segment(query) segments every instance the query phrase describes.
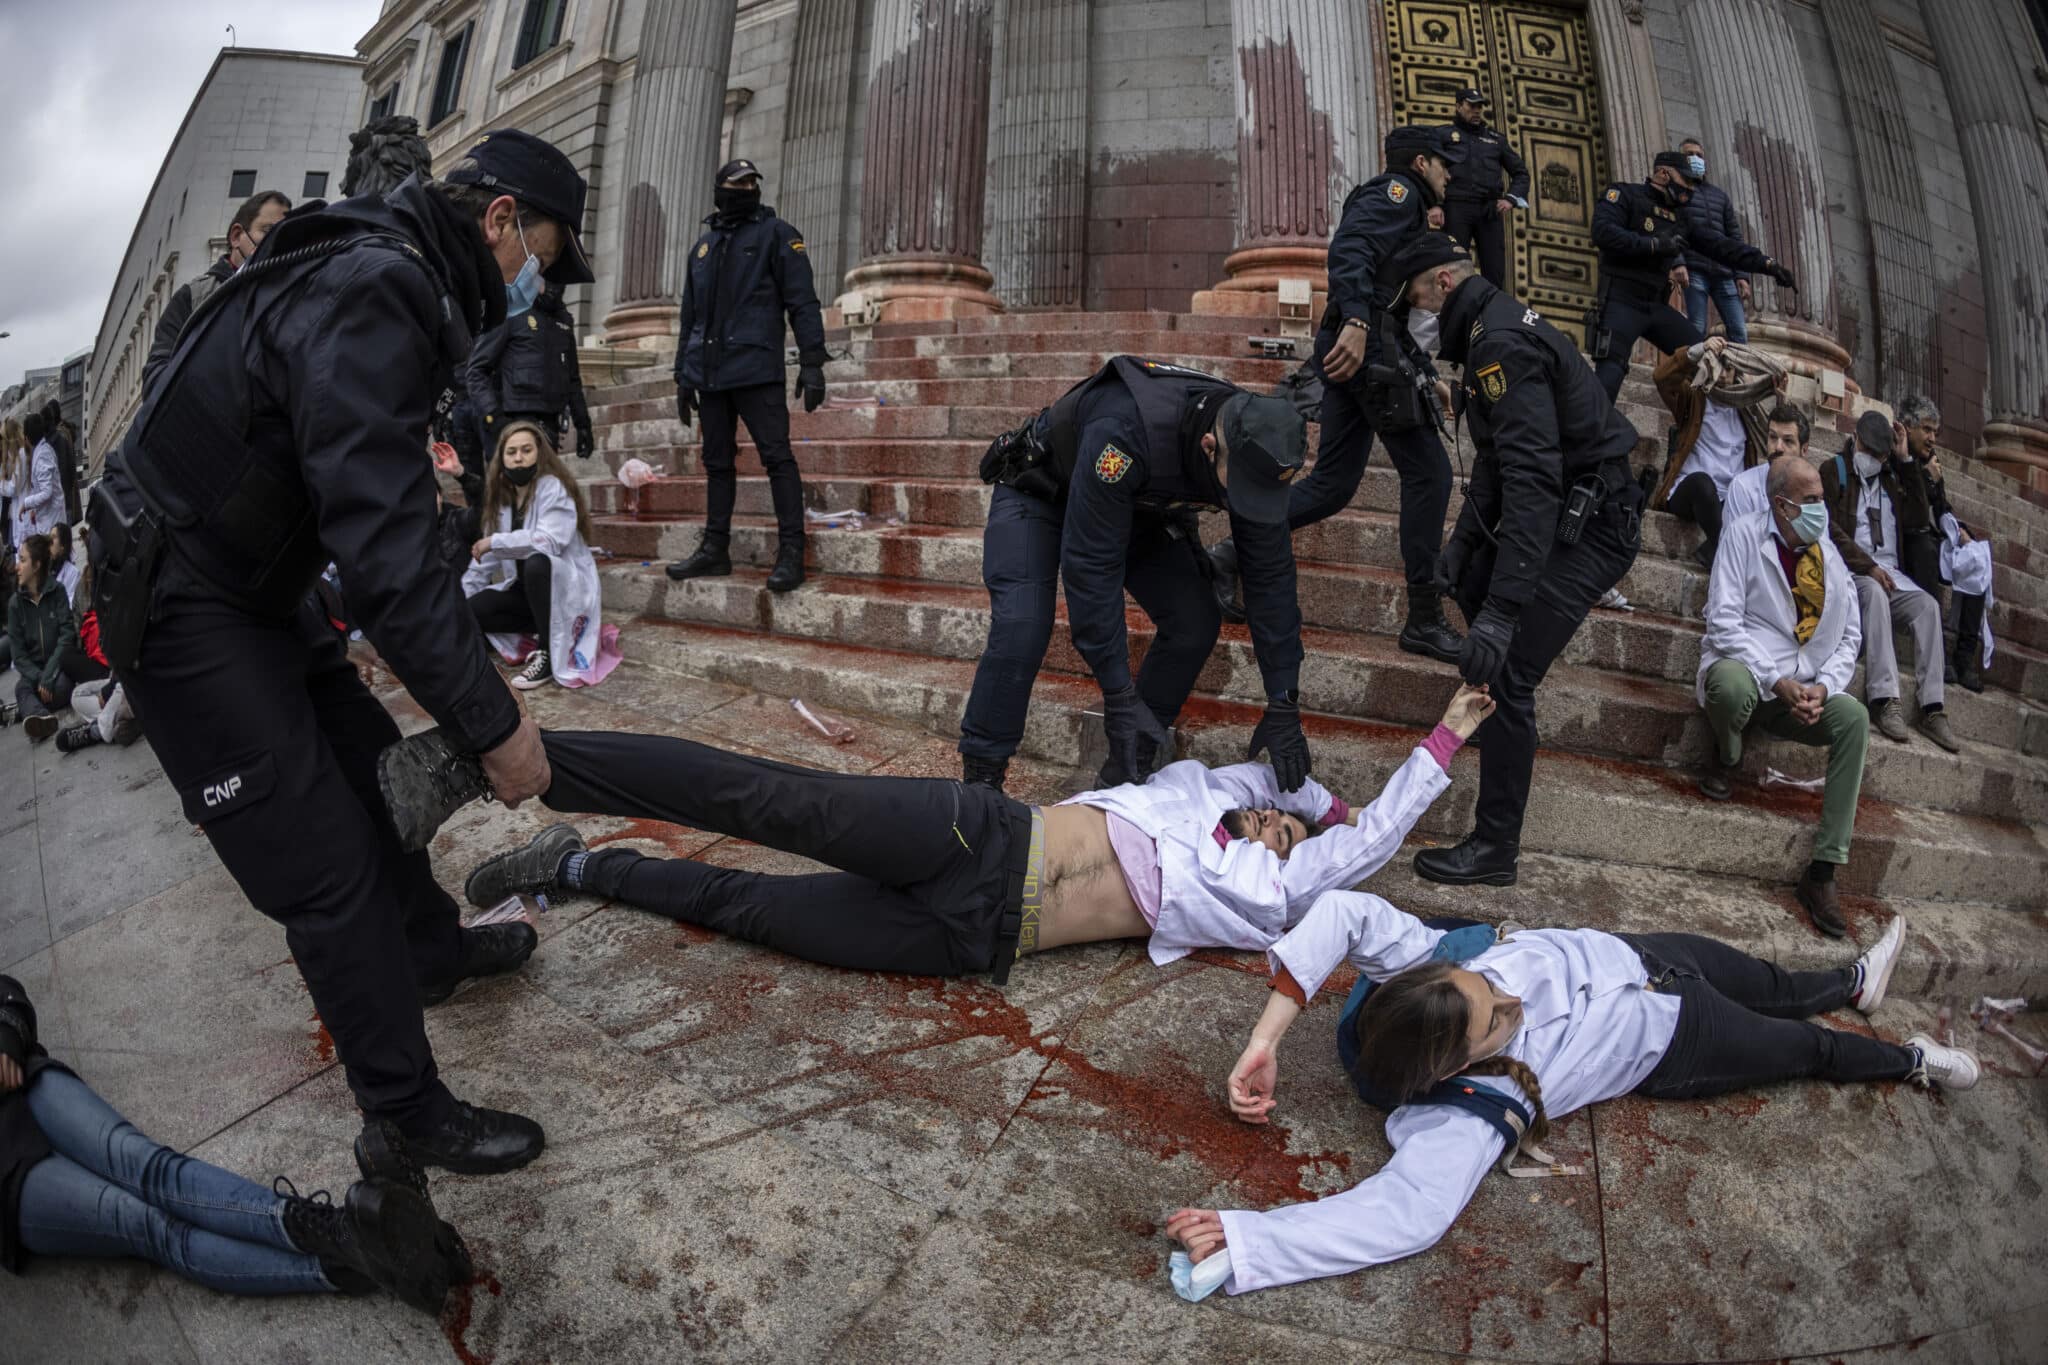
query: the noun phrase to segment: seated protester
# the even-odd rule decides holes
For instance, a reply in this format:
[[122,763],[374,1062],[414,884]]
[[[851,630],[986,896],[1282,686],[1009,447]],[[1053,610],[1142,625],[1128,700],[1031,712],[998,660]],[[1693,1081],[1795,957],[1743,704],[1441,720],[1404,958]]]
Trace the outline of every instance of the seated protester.
[[423,1311],[438,1313],[452,1283],[474,1273],[458,1236],[439,1220],[421,1188],[378,1177],[352,1185],[338,1206],[322,1192],[306,1199],[280,1177],[277,1193],[221,1168],[163,1147],[137,1130],[38,1042],[35,1006],[17,980],[0,974],[0,1269],[19,1275],[26,1256],[144,1259],[220,1292],[251,1296],[391,1292]]
[[1908,629],[1914,638],[1920,731],[1952,754],[1960,749],[1944,711],[1944,644],[1939,603],[1925,587],[1938,584],[1938,542],[1924,478],[1907,454],[1905,428],[1873,410],[1859,418],[1853,447],[1820,467],[1833,542],[1855,578],[1862,609],[1866,699],[1874,726],[1893,742],[1908,742],[1907,724],[1899,713],[1900,681],[1893,629]]
[[0,716],[0,725],[19,716],[31,743],[46,739],[58,729],[57,711],[68,705],[69,693],[76,684],[107,678],[107,667],[88,655],[80,646],[76,624],[66,595],[53,576],[50,537],[39,534],[27,538],[16,559],[17,590],[8,600],[7,628],[13,663],[18,675],[15,709]]
[[[69,701],[80,722],[61,730],[56,737],[56,749],[67,754],[103,743],[133,744],[142,733],[118,681],[109,676],[100,687],[82,687],[74,691]],[[74,602],[84,604],[78,627],[80,650],[102,668],[110,667],[100,640],[97,611],[92,608],[92,574],[87,568],[72,595]]]
[[[534,422],[520,421],[507,425],[486,476],[480,524],[488,529],[473,545],[462,585],[475,618],[504,658],[525,664],[510,682],[521,690],[539,687],[550,678],[567,687],[599,683],[618,662],[615,634],[602,625],[600,584],[589,542],[589,516],[580,486],[561,464],[550,435]],[[532,654],[521,655],[521,641],[528,636],[540,642]]]
[[1706,538],[1693,555],[1704,569],[1711,566],[1720,537],[1729,485],[1743,471],[1766,463],[1767,434],[1764,404],[1774,401],[1785,374],[1781,365],[1768,355],[1717,336],[1665,356],[1656,366],[1652,378],[1675,424],[1666,467],[1649,505],[1700,527]]
[[51,530],[51,556],[53,577],[63,588],[75,615],[90,605],[81,601],[78,594],[81,570],[74,560],[72,526],[61,521]]
[[1954,1092],[1974,1086],[1980,1069],[1972,1054],[1915,1033],[1904,1046],[1809,1021],[1847,1004],[1868,1015],[1880,1006],[1906,932],[1899,917],[1855,964],[1828,971],[1788,971],[1709,938],[1683,933],[1613,934],[1587,929],[1516,930],[1474,955],[1443,957],[1445,935],[1368,893],[1335,892],[1320,898],[1301,923],[1268,952],[1275,986],[1227,1085],[1230,1110],[1247,1123],[1266,1123],[1275,1108],[1279,1038],[1336,968],[1347,960],[1374,984],[1339,1039],[1360,1095],[1391,1109],[1385,1133],[1395,1151],[1384,1168],[1345,1193],[1265,1212],[1182,1209],[1168,1217],[1166,1233],[1187,1247],[1195,1263],[1182,1296],[1196,1298],[1219,1284],[1236,1293],[1345,1273],[1419,1253],[1443,1237],[1495,1163],[1542,1143],[1551,1119],[1623,1094],[1688,1100],[1801,1077],[1847,1082],[1906,1080]]
[[1834,883],[1835,868],[1847,862],[1868,742],[1868,713],[1846,690],[1857,665],[1863,621],[1850,573],[1827,533],[1827,508],[1816,469],[1789,455],[1770,465],[1770,511],[1729,523],[1724,539],[1729,553],[1717,557],[1709,585],[1696,697],[1706,711],[1712,751],[1698,788],[1711,799],[1728,800],[1731,776],[1741,759],[1744,732],[1753,722],[1773,736],[1829,750],[1822,814],[1808,868],[1796,886],[1796,895],[1822,933],[1841,938],[1846,932]]
[[[1988,538],[1957,519],[1948,501],[1943,471],[1936,447],[1942,419],[1938,406],[1926,395],[1912,395],[1897,405],[1897,420],[1904,429],[1907,454],[1918,468],[1927,491],[1931,516],[1944,537],[1942,579],[1950,582],[1946,564],[1954,551]],[[1957,582],[1952,593],[1951,629],[1954,641],[1948,662],[1952,680],[1972,692],[1983,692],[1982,665],[1986,641],[1985,617],[1989,587],[1981,591],[1967,591]]]
[[[1147,937],[1152,961],[1163,965],[1202,947],[1257,949],[1271,945],[1324,891],[1356,884],[1386,864],[1427,806],[1449,785],[1449,757],[1494,708],[1483,690],[1459,688],[1439,725],[1367,808],[1355,810],[1310,778],[1295,792],[1282,792],[1272,768],[1256,762],[1211,769],[1196,761],[1171,762],[1144,782],[1088,792],[1049,807],[1028,807],[985,785],[945,780],[822,772],[727,752],[681,739],[617,734],[544,732],[553,785],[540,799],[553,810],[667,821],[739,837],[842,869],[813,875],[771,875],[613,848],[588,853],[573,826],[556,824],[521,849],[486,860],[467,879],[469,901],[489,906],[516,892],[580,890],[827,965],[938,976],[988,972],[1001,984],[1014,957],[1070,943]],[[454,755],[435,731],[387,749],[379,771],[403,845],[423,847],[446,814],[485,790],[476,759]]]
[[1724,525],[1751,516],[1766,513],[1769,507],[1767,484],[1770,465],[1784,455],[1806,459],[1811,427],[1809,418],[1797,407],[1781,401],[1765,417],[1765,460],[1740,472],[1728,485],[1722,507]]

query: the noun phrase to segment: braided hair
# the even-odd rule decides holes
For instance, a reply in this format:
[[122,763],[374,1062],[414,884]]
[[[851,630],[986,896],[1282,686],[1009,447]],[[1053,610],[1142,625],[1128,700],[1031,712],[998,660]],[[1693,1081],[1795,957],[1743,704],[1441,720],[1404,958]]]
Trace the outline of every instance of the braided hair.
[[375,120],[350,135],[351,150],[340,187],[343,197],[387,194],[415,173],[432,176],[432,158],[426,143],[420,136],[417,118],[392,114]]
[[1468,1060],[1468,1004],[1452,979],[1455,963],[1435,961],[1415,966],[1381,983],[1367,998],[1356,1019],[1357,1074],[1383,1094],[1397,1096],[1404,1102],[1421,1096],[1437,1083],[1459,1075],[1502,1075],[1512,1080],[1525,1092],[1534,1115],[1526,1141],[1541,1144],[1549,1130],[1540,1081],[1528,1064],[1502,1053],[1473,1063]]

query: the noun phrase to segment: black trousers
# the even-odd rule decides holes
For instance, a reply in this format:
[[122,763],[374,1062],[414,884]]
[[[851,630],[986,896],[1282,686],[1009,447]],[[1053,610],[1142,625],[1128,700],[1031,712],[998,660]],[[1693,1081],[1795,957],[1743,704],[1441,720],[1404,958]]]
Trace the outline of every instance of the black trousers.
[[1700,528],[1704,534],[1707,555],[1710,560],[1716,554],[1723,526],[1723,506],[1719,490],[1710,476],[1703,472],[1697,472],[1679,481],[1668,493],[1665,511]]
[[[994,487],[984,539],[983,577],[991,598],[991,628],[962,719],[959,752],[970,757],[1004,761],[1016,751],[1024,732],[1031,690],[1052,637],[1060,568],[1063,514],[1057,505],[1003,484]],[[1221,616],[1192,540],[1174,535],[1164,518],[1147,515],[1135,519],[1126,559],[1124,585],[1158,630],[1134,679],[1138,693],[1164,725],[1171,725],[1186,701],[1220,634]]]
[[[1475,827],[1478,837],[1496,843],[1518,844],[1528,798],[1538,738],[1535,711],[1536,690],[1596,602],[1625,575],[1635,560],[1640,544],[1640,491],[1631,486],[1591,517],[1577,545],[1553,547],[1535,597],[1523,607],[1500,676],[1491,689],[1497,708],[1473,735],[1480,748],[1480,782]],[[1470,573],[1459,604],[1470,620],[1484,603],[1485,585]]]
[[1639,339],[1647,339],[1658,349],[1668,354],[1701,341],[1704,337],[1685,314],[1668,306],[1668,286],[1663,289],[1627,283],[1613,283],[1603,290],[1598,327],[1610,336],[1605,354],[1596,357],[1595,374],[1610,400],[1616,396],[1626,376],[1633,348]]
[[1449,200],[1445,202],[1445,231],[1455,240],[1471,249],[1483,277],[1500,289],[1506,290],[1505,226],[1497,209],[1495,199],[1482,200]]
[[16,697],[20,719],[55,713],[66,707],[71,693],[79,683],[103,680],[109,676],[107,667],[93,659],[77,645],[66,645],[57,650],[43,674],[44,684],[51,693],[52,701],[45,705],[35,688],[17,678]]
[[287,622],[259,619],[215,602],[185,596],[171,600],[145,636],[138,668],[122,676],[145,733],[191,820],[200,825],[252,906],[284,926],[288,945],[364,1114],[416,1129],[438,1120],[448,1103],[424,1029],[419,986],[452,977],[459,965],[461,944],[458,908],[435,880],[427,853],[402,853],[375,778],[378,753],[400,738],[398,727],[364,685],[338,637],[309,598]]
[[1795,1078],[1853,1082],[1904,1078],[1913,1068],[1913,1053],[1903,1046],[1814,1024],[1810,1018],[1848,1004],[1854,984],[1853,969],[1790,972],[1707,937],[1682,933],[1619,935],[1636,948],[1650,972],[1654,988],[1680,997],[1678,1024],[1670,1047],[1637,1092],[1654,1098],[1689,1099]]
[[487,633],[532,634],[543,649],[549,648],[551,619],[552,561],[547,554],[535,553],[518,562],[516,584],[477,592],[466,599],[480,628]]
[[[1350,387],[1325,381],[1318,459],[1307,476],[1296,481],[1290,492],[1289,525],[1294,530],[1329,517],[1347,506],[1361,482],[1375,435],[1383,442],[1398,476],[1400,489],[1399,540],[1405,579],[1411,587],[1432,584],[1452,488],[1451,463],[1436,432],[1428,426],[1400,432],[1377,433],[1359,396]],[[1316,355],[1325,355],[1336,336],[1327,330],[1316,338]]]
[[549,732],[543,737],[554,780],[542,802],[555,811],[659,820],[740,838],[826,863],[840,871],[801,875],[776,875],[724,868],[693,860],[648,858],[627,849],[601,850],[584,866],[584,886],[593,893],[829,966],[947,976],[988,970],[995,961],[1006,915],[1015,910],[1030,841],[1031,809],[985,787],[938,779],[853,775],[815,770],[720,750],[684,739],[603,732]]
[[728,390],[700,391],[698,396],[702,438],[702,461],[707,483],[706,531],[722,535],[729,534],[736,497],[737,430],[743,421],[757,449],[768,479],[779,534],[785,541],[803,537],[804,528],[801,476],[790,445],[788,401],[780,382]]

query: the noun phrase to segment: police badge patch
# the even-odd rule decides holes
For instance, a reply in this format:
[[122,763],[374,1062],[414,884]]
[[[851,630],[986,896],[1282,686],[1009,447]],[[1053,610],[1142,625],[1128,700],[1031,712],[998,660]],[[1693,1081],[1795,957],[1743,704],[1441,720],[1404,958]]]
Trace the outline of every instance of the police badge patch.
[[1397,204],[1405,202],[1409,192],[1406,184],[1399,180],[1391,180],[1387,187],[1388,197]]
[[1621,197],[1618,189],[1614,188],[1610,188],[1605,193],[1605,197],[1608,202],[1619,202]]
[[1094,468],[1098,480],[1105,484],[1113,484],[1121,480],[1132,466],[1132,458],[1112,443],[1105,447],[1096,460]]
[[806,253],[807,249],[805,243],[801,238],[790,241],[790,248],[793,252],[800,253]]
[[708,256],[708,243],[700,243],[697,252],[697,256],[701,259]]
[[1643,231],[1653,233],[1657,230],[1654,218],[1646,217],[1643,221]]
[[1490,403],[1497,403],[1505,394],[1508,386],[1500,363],[1495,363],[1478,370],[1475,376],[1479,382],[1481,390]]

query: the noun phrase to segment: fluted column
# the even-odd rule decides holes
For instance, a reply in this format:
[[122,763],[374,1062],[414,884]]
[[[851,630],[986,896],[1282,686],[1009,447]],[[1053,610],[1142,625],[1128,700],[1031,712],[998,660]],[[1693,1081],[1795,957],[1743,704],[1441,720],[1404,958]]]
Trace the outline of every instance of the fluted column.
[[1010,308],[1081,308],[1084,286],[1086,197],[1088,181],[1089,0],[1009,0],[999,14],[985,257],[998,293]]
[[1598,73],[1606,136],[1614,179],[1624,181],[1642,180],[1651,174],[1655,152],[1667,149],[1667,134],[1653,48],[1645,22],[1642,0],[1589,0],[1587,12]]
[[988,290],[993,278],[980,260],[988,169],[988,134],[992,40],[991,0],[875,0],[869,69],[861,213],[862,261],[847,277],[847,286],[881,302],[885,320],[927,319],[999,311],[1002,303]]
[[2030,104],[2015,54],[2031,50],[2025,15],[2004,0],[1938,0],[1921,8],[1937,53],[1957,127],[1979,243],[1988,353],[1990,422],[1984,427],[1985,455],[2015,475],[2048,489],[2048,282],[2048,157],[2031,125]]
[[653,344],[673,334],[686,253],[699,233],[699,221],[711,209],[737,5],[706,0],[649,0],[642,21],[624,159],[625,208],[616,304],[604,321],[606,342]]
[[798,13],[784,136],[782,184],[772,197],[780,216],[804,233],[819,293],[829,304],[849,263],[849,170],[855,156],[852,136],[854,101],[858,78],[859,0],[802,0]]
[[1228,294],[1270,295],[1283,278],[1309,278],[1317,292],[1327,289],[1327,248],[1343,200],[1353,184],[1369,177],[1378,160],[1365,135],[1373,120],[1365,108],[1358,73],[1371,68],[1372,53],[1366,28],[1372,11],[1353,0],[1232,0],[1233,66],[1238,128],[1237,247],[1225,263],[1228,278],[1196,301],[1197,311],[1271,311],[1271,299],[1247,299],[1235,307]]
[[1834,261],[1818,138],[1797,45],[1778,0],[1683,0],[1683,20],[1695,67],[1712,176],[1729,195],[1748,239],[1793,270],[1799,292],[1783,291],[1762,276],[1753,280],[1751,340],[1782,354],[1796,372],[1846,371],[1851,358],[1835,339]]

